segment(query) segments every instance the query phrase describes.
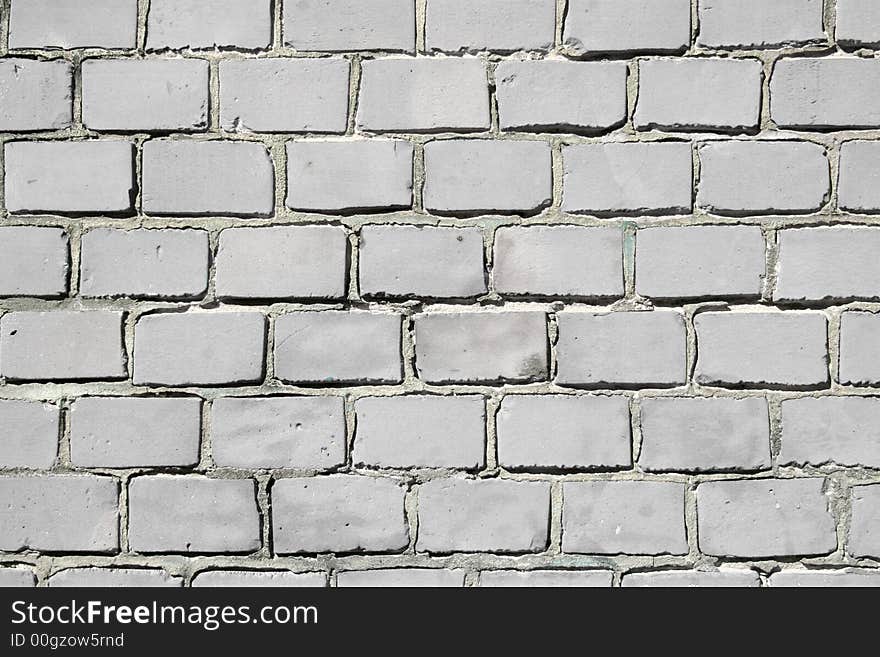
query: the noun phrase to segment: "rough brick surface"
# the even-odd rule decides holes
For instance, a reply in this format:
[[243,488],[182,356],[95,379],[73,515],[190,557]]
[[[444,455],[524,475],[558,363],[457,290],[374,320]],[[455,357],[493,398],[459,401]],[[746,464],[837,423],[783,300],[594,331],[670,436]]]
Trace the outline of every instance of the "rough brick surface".
[[0,227],[0,297],[56,297],[64,295],[68,288],[68,260],[69,240],[67,235],[62,229],[19,226]]
[[192,587],[210,587],[225,588],[248,587],[326,587],[326,576],[322,573],[298,573],[279,571],[214,570],[199,573],[193,578]]
[[286,43],[300,51],[358,51],[362,50],[411,51],[415,50],[415,4],[410,0],[377,0],[367,3],[362,0],[293,0],[284,4],[283,26]]
[[577,54],[590,54],[596,52],[627,52],[632,51],[655,52],[677,52],[685,49],[690,42],[691,22],[691,8],[689,0],[570,0],[564,30],[564,44]]
[[168,575],[165,571],[158,569],[124,568],[70,568],[58,572],[48,578],[47,587],[81,587],[92,588],[99,587],[103,588],[114,587],[180,587],[184,584],[182,578]]
[[147,48],[152,49],[212,48],[216,46],[225,46],[245,49],[262,48],[270,45],[272,33],[271,0],[151,0],[147,26]]
[[137,0],[14,0],[11,4],[9,18],[9,48],[66,48],[98,47],[113,49],[133,49],[136,45],[138,6]]
[[606,588],[611,586],[613,575],[610,571],[575,571],[563,570],[551,571],[487,571],[480,574],[480,587],[567,587],[590,588]]
[[841,317],[840,332],[839,381],[844,384],[861,385],[874,385],[880,382],[880,336],[877,331],[880,326],[880,315],[868,312],[844,312]]
[[337,574],[337,587],[381,587],[385,588],[446,587],[463,587],[464,576],[461,571],[434,569],[416,569],[403,568],[399,569],[386,569],[363,571],[342,571]]
[[877,431],[880,426],[880,399],[869,397],[806,397],[782,401],[781,418],[783,429],[781,449],[778,459],[780,464],[804,465],[808,464],[818,466],[828,463],[834,463],[846,466],[880,467],[880,436]]
[[36,579],[33,572],[29,569],[16,567],[5,567],[0,569],[0,588],[25,588],[34,587],[36,583]]
[[60,129],[68,127],[72,120],[72,69],[69,63],[62,61],[40,61],[18,58],[0,60],[0,98],[5,99],[0,108],[0,130],[5,132]]
[[836,35],[838,41],[850,45],[856,45],[875,46],[880,43],[880,6],[870,0],[837,0]]
[[56,462],[60,429],[60,413],[58,407],[43,403],[20,400],[0,400],[0,469],[21,467],[26,468],[49,469]]
[[854,486],[852,493],[852,519],[849,550],[854,556],[871,557],[875,558],[880,557],[880,516],[880,485]]
[[483,0],[477,3],[466,0],[427,0],[426,25],[426,45],[429,50],[452,52],[491,51],[510,52],[522,50],[545,50],[552,47],[555,33],[555,6],[552,0]]
[[841,208],[853,212],[875,213],[880,211],[880,190],[878,190],[877,181],[880,171],[877,164],[877,158],[880,154],[877,143],[865,141],[851,141],[841,145],[838,188],[838,201]]
[[659,588],[680,587],[694,588],[699,587],[757,587],[760,583],[760,578],[754,570],[729,568],[716,571],[675,570],[650,572],[639,572],[624,575],[621,582],[622,587],[655,587]]
[[802,568],[792,568],[771,574],[768,581],[770,587],[843,587],[847,588],[862,587],[875,588],[880,585],[880,574],[875,570],[859,569],[821,570],[809,570]]
[[823,25],[823,0],[774,0],[770,3],[763,0],[702,0],[699,4],[700,29],[698,39],[700,45],[710,47],[766,48],[825,40]]

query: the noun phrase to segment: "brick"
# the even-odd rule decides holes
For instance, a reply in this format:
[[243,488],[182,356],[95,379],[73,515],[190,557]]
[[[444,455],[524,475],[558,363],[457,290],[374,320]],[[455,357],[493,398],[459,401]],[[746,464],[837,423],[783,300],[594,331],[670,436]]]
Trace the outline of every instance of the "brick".
[[841,315],[839,348],[840,348],[838,381],[845,385],[874,385],[880,382],[880,335],[876,332],[880,322],[880,315],[868,312],[846,312]]
[[0,588],[29,588],[36,586],[36,579],[33,571],[27,568],[14,567],[8,567],[0,568]]
[[427,210],[441,214],[530,213],[539,211],[550,204],[552,197],[551,155],[548,143],[532,141],[444,140],[428,142],[424,147],[425,171],[424,203]]
[[431,51],[460,52],[492,51],[511,52],[522,50],[547,50],[553,47],[555,30],[555,6],[553,0],[483,0],[477,3],[466,0],[428,0],[426,12],[426,48]]
[[480,587],[566,587],[589,588],[607,588],[612,585],[613,573],[609,571],[538,570],[532,571],[498,570],[500,571],[483,571],[480,575]]
[[224,480],[197,476],[180,476],[157,475],[136,477],[130,481],[128,491],[129,513],[129,543],[132,551],[144,553],[248,553],[257,550],[261,546],[260,523],[254,481],[249,479]]
[[630,419],[627,397],[540,395],[509,395],[504,398],[496,418],[498,464],[508,469],[545,470],[555,469],[576,470],[628,468],[632,463]]
[[823,147],[812,143],[788,141],[726,141],[706,144],[700,147],[701,177],[697,199],[699,206],[714,214],[741,216],[752,214],[804,214],[818,211],[825,203],[830,192],[829,164]]
[[848,547],[851,555],[858,557],[880,557],[880,485],[865,485],[852,487],[852,515]]
[[152,568],[103,568],[86,567],[61,570],[48,578],[47,587],[62,587],[109,588],[122,587],[127,588],[150,587],[182,587],[183,581],[182,577],[171,576],[163,570]]
[[127,376],[126,359],[122,338],[122,313],[109,311],[71,311],[55,310],[48,312],[26,311],[7,313],[0,321],[0,375],[11,381],[79,381],[109,379],[121,379]]
[[296,49],[303,51],[346,51],[375,50],[412,52],[415,48],[415,6],[412,0],[374,0],[366,4],[361,0],[296,0],[284,4],[283,26],[285,42]]
[[564,311],[557,314],[559,333],[557,348],[558,361],[556,382],[561,385],[602,386],[610,384],[626,387],[668,387],[683,384],[686,380],[686,331],[683,317],[679,312],[661,310],[652,312],[626,312],[600,313],[577,311]]
[[810,570],[803,568],[789,568],[771,574],[768,581],[770,587],[806,587],[813,588],[844,587],[848,588],[861,587],[867,587],[874,588],[880,586],[880,571],[865,569],[846,568],[837,570]]
[[529,311],[506,311],[502,312],[469,311],[465,312],[434,312],[417,315],[414,320],[415,334],[416,370],[421,379],[430,383],[524,382],[546,380],[548,373],[548,343],[545,313]]
[[134,368],[133,381],[137,385],[197,386],[260,382],[263,378],[266,343],[266,319],[260,312],[196,312],[192,313],[161,313],[142,316],[135,326]]
[[435,58],[386,58],[364,61],[362,65],[361,84],[357,118],[358,129],[377,132],[415,132],[488,130],[490,126],[489,91],[486,67],[482,60],[475,58]]
[[638,101],[634,116],[634,127],[641,130],[711,130],[736,132],[757,129],[760,119],[762,88],[762,63],[755,59],[692,58],[644,60],[639,63],[639,86]]
[[765,240],[760,227],[742,226],[690,226],[651,228],[637,232],[636,290],[643,296],[659,299],[667,299],[760,297],[766,268]]
[[391,297],[466,298],[484,295],[487,291],[486,276],[484,270],[484,248],[482,231],[478,228],[452,228],[425,226],[374,225],[362,227],[360,238],[359,263],[359,282],[361,294],[368,296]]
[[5,147],[5,208],[12,213],[50,213],[63,214],[106,213],[130,213],[133,207],[134,183],[134,152],[132,144],[126,141],[102,141],[93,140],[76,142],[6,142]]
[[60,435],[60,409],[56,406],[38,402],[19,400],[0,400],[0,469],[21,467],[26,468],[48,469],[52,467],[56,460]]
[[175,49],[192,48],[236,47],[246,49],[266,48],[272,43],[272,3],[268,0],[151,0],[148,17],[147,32],[147,48],[154,50],[169,48]]
[[220,121],[222,129],[232,131],[326,133],[344,133],[347,127],[349,98],[349,61],[342,59],[292,59],[269,58],[263,59],[222,60],[219,65],[220,91]]
[[215,587],[222,588],[257,587],[326,587],[326,575],[321,572],[298,573],[278,571],[215,570],[198,573],[193,579],[191,587]]
[[346,431],[343,401],[340,397],[281,397],[261,398],[218,398],[212,404],[212,454],[214,462],[221,467],[260,469],[291,468],[309,470],[325,470],[345,463]]
[[271,488],[273,541],[277,554],[322,553],[392,552],[403,550],[409,544],[409,533],[404,511],[405,489],[398,481],[384,478],[349,475],[332,475],[327,477],[279,479]]
[[372,313],[368,311],[322,311],[289,313],[278,317],[275,322],[275,374],[280,380],[306,384],[377,383],[396,383],[402,380],[401,315],[390,313]]
[[704,553],[715,556],[762,558],[828,554],[836,549],[837,543],[834,520],[828,507],[828,500],[823,492],[824,480],[820,478],[800,479],[730,480],[701,483],[697,488],[698,531],[700,548]]
[[137,0],[14,0],[11,4],[9,18],[9,47],[13,49],[24,48],[66,48],[97,47],[111,49],[133,49],[136,45],[138,6]]
[[15,58],[0,60],[0,98],[5,99],[0,108],[0,131],[13,132],[62,129],[70,126],[72,121],[72,84],[73,76],[71,64],[63,60],[45,61]]
[[82,475],[48,475],[44,476],[12,476],[0,477],[0,495],[6,507],[0,518],[0,550],[16,552],[28,549],[43,552],[69,552],[110,553],[118,550],[118,484],[114,478]]
[[535,226],[531,227],[501,227],[495,233],[493,274],[494,288],[499,294],[511,296],[586,297],[592,298],[619,297],[624,295],[622,233],[616,228],[589,228],[578,226]]
[[686,554],[688,550],[686,538],[684,500],[684,485],[676,483],[641,481],[584,481],[563,483],[563,552],[591,554]]
[[873,213],[880,212],[880,192],[877,182],[880,172],[876,163],[880,152],[876,143],[864,141],[851,141],[841,145],[838,187],[838,203],[841,209],[859,213]]
[[708,0],[700,3],[699,10],[700,29],[697,42],[700,46],[711,47],[767,48],[826,40],[823,22],[823,0],[776,0],[769,2],[762,0]]
[[564,171],[564,192],[562,207],[565,212],[605,215],[626,214],[684,214],[692,211],[692,191],[693,163],[690,143],[597,143],[568,146],[563,149]]
[[485,400],[479,396],[416,396],[404,396],[364,398],[357,400],[355,407],[357,418],[353,455],[354,464],[374,467],[397,468],[419,467],[477,469],[485,465],[486,436],[485,425],[486,419]]
[[147,229],[129,230],[98,228],[83,234],[81,245],[81,263],[80,294],[87,297],[110,297],[125,296],[145,298],[195,298],[204,295],[208,288],[209,247],[207,231],[198,230]]
[[57,297],[65,295],[67,291],[69,266],[68,262],[69,240],[63,229],[25,226],[0,226],[0,296],[33,297]]
[[201,401],[196,398],[153,398],[87,397],[78,399],[72,404],[70,414],[70,459],[75,466],[113,468],[163,466],[194,466],[199,460],[201,417]]
[[143,181],[142,200],[144,212],[156,215],[181,215],[270,216],[274,208],[274,180],[273,165],[265,146],[251,142],[199,141],[163,139],[147,141],[143,147]]
[[716,571],[675,570],[629,573],[623,576],[621,583],[622,587],[690,588],[703,587],[756,587],[760,585],[760,578],[756,572],[748,569],[736,568],[722,568]]
[[479,480],[457,479],[438,479],[419,485],[419,530],[416,549],[421,552],[439,553],[468,552],[525,553],[543,551],[547,548],[550,506],[550,487],[548,482],[525,482],[496,479]]
[[564,28],[564,45],[576,54],[599,52],[677,52],[687,48],[691,38],[691,6],[689,0],[570,0]]
[[838,42],[846,45],[874,47],[880,44],[880,7],[871,0],[837,0],[836,7],[836,38]]
[[413,172],[412,167],[413,147],[410,142],[402,140],[358,140],[351,141],[326,141],[292,142],[287,145],[288,166],[287,171],[288,182],[287,207],[295,210],[325,212],[348,212],[404,209],[412,207]]
[[500,129],[506,130],[583,132],[588,133],[607,131],[622,125],[626,121],[627,108],[626,91],[627,67],[624,62],[577,62],[565,60],[509,60],[500,62],[495,71],[496,91]]
[[206,129],[208,124],[208,61],[188,59],[111,60],[89,59],[82,62],[82,113],[84,126],[93,130],[122,131],[197,131]]
[[702,385],[765,387],[788,389],[823,387],[828,383],[827,323],[826,316],[818,312],[706,312],[697,314],[694,320],[698,345],[698,357],[694,375],[696,382]]
[[782,401],[781,409],[782,432],[781,449],[778,460],[781,465],[810,465],[819,466],[830,463],[852,466],[880,467],[880,403],[880,399],[869,397],[807,397]]
[[464,580],[463,571],[419,568],[393,568],[387,569],[360,571],[344,571],[337,573],[337,587],[407,588],[426,587],[462,587]]
[[735,470],[753,471],[769,469],[771,465],[769,416],[767,402],[764,398],[649,398],[641,400],[641,422],[642,440],[639,464],[645,471],[712,471]]

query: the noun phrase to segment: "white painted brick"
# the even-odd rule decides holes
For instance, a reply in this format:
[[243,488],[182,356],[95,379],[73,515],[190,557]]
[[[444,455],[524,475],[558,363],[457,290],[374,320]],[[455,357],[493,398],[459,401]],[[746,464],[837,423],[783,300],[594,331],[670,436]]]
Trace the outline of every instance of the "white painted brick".
[[11,552],[29,549],[44,552],[67,552],[110,553],[118,550],[118,482],[113,478],[82,475],[47,475],[38,477],[22,476],[0,477],[0,499],[4,499],[5,511],[0,516],[0,549]]
[[811,465],[820,466],[827,463],[834,463],[846,466],[880,467],[880,399],[872,397],[807,397],[798,399],[784,400],[781,405],[782,437],[779,464]]
[[415,6],[412,0],[372,0],[368,3],[361,0],[294,0],[284,3],[283,27],[285,42],[294,48],[303,51],[349,51],[372,50],[413,52],[415,48]]
[[509,395],[504,398],[496,418],[498,462],[503,467],[510,469],[554,469],[577,470],[628,468],[632,463],[630,419],[627,397],[540,395]]
[[229,588],[254,587],[326,587],[326,575],[320,572],[298,573],[283,571],[214,570],[199,573],[194,577],[191,587],[206,587]]
[[476,469],[485,465],[486,436],[485,425],[486,420],[485,401],[481,396],[406,396],[364,398],[357,400],[355,407],[357,418],[353,456],[354,464],[375,467],[398,468],[422,467]]
[[36,579],[33,571],[27,568],[13,566],[9,567],[0,568],[0,588],[30,588],[36,586]]
[[558,361],[556,382],[562,385],[602,386],[608,384],[626,387],[665,387],[683,384],[686,379],[686,332],[683,316],[678,312],[672,311],[599,313],[570,310],[557,313],[559,336],[557,346]]
[[707,47],[767,48],[826,40],[823,23],[823,0],[774,0],[770,2],[763,0],[702,0],[699,4],[700,29],[697,41],[699,45]]
[[150,0],[147,29],[147,49],[212,48],[218,46],[236,47],[246,49],[266,48],[272,42],[272,4],[270,0]]
[[642,440],[639,464],[645,471],[714,471],[735,470],[756,471],[770,468],[770,421],[766,398],[649,398],[641,400],[641,422]]
[[255,483],[250,479],[223,480],[197,476],[180,476],[157,475],[136,477],[130,481],[128,489],[129,517],[129,543],[132,551],[144,553],[248,553],[259,549],[261,543],[260,530],[260,519],[257,506]]
[[691,32],[691,4],[689,0],[569,0],[564,29],[564,45],[576,53],[645,51],[650,52],[675,52],[683,50],[690,44]]
[[880,557],[880,485],[871,485],[855,486],[852,490],[852,515],[848,547],[851,554],[858,557]]
[[56,406],[38,402],[19,400],[0,400],[0,469],[17,467],[47,469],[51,468],[55,463],[59,448],[60,428],[60,409]]
[[220,122],[223,129],[231,131],[326,133],[344,133],[347,128],[350,63],[343,59],[270,59],[221,60],[219,67],[220,89]]
[[419,486],[419,530],[416,549],[421,552],[439,553],[468,552],[524,553],[545,551],[549,539],[550,487],[548,482],[527,482],[496,479],[478,480],[456,479],[437,479]]
[[126,141],[92,141],[74,142],[6,142],[5,147],[5,203],[8,211],[14,213],[55,213],[62,214],[105,213],[129,213],[133,206],[134,176],[134,151],[131,143]]
[[11,381],[111,380],[125,378],[127,374],[125,354],[122,339],[122,313],[111,311],[76,311],[55,310],[46,312],[32,311],[11,312],[0,318],[0,374]]
[[555,30],[555,4],[553,0],[482,0],[476,3],[469,0],[427,0],[426,27],[426,45],[428,50],[452,52],[469,52],[490,50],[504,52],[524,50],[547,50],[553,47]]
[[686,554],[688,550],[686,538],[684,500],[684,485],[677,483],[641,481],[585,481],[563,483],[563,552],[591,554]]
[[196,398],[155,398],[85,397],[77,400],[72,404],[69,417],[70,431],[70,459],[74,466],[112,468],[162,466],[194,466],[199,460],[201,417],[201,401]]
[[372,383],[396,383],[402,379],[401,329],[402,317],[392,313],[372,313],[368,311],[324,311],[319,312],[296,312],[279,316],[275,322],[275,374],[281,381],[309,384]]
[[850,45],[862,45],[874,47],[880,44],[880,6],[872,0],[837,0],[836,7],[836,37],[838,42]]
[[403,550],[410,541],[404,510],[405,488],[397,481],[385,478],[350,475],[332,475],[327,477],[279,479],[271,487],[273,540],[275,551],[280,554],[319,553],[390,552]]
[[134,369],[133,380],[136,385],[161,385],[176,386],[199,385],[222,385],[259,382],[263,379],[266,344],[266,319],[260,312],[195,312],[191,313],[160,313],[142,316],[135,325]]
[[841,145],[838,187],[838,202],[841,209],[853,212],[873,213],[880,212],[880,167],[877,163],[880,152],[876,143],[865,141],[851,141]]
[[0,60],[0,98],[4,99],[0,107],[0,132],[62,129],[69,127],[72,120],[72,66],[64,60],[44,61],[15,58]]
[[422,380],[432,383],[524,382],[546,380],[548,375],[548,345],[546,316],[543,312],[523,311],[488,312],[484,311],[466,311],[462,312],[433,312],[417,315],[414,320],[416,363],[417,373]]
[[337,587],[347,587],[416,588],[425,587],[436,588],[463,587],[464,575],[461,570],[450,570],[415,568],[395,568],[387,569],[360,571],[342,571],[337,574]]
[[868,312],[846,312],[841,315],[840,332],[839,380],[841,384],[860,385],[874,385],[880,382],[880,335],[877,330],[880,325],[880,315]]
[[150,568],[101,568],[86,567],[61,570],[48,578],[47,587],[74,587],[97,588],[180,587],[184,584],[182,577],[172,576],[160,569]]
[[698,531],[700,550],[709,555],[758,558],[827,554],[835,550],[837,543],[834,520],[829,509],[829,501],[823,492],[824,480],[820,478],[800,479],[728,480],[701,483],[697,488]]
[[627,587],[683,588],[714,587],[758,587],[760,583],[760,578],[756,572],[748,569],[736,568],[722,568],[716,571],[675,570],[629,573],[623,576],[620,586]]
[[133,49],[136,45],[138,6],[137,0],[13,0],[9,9],[9,47],[14,49],[21,48],[66,48],[98,47],[112,49]]
[[877,588],[880,584],[880,572],[875,570],[848,568],[837,570],[816,570],[801,568],[789,568],[771,574],[769,578],[769,587],[803,587],[816,588],[843,587],[847,588],[862,587]]
[[208,61],[188,59],[108,60],[90,59],[82,63],[82,112],[84,125],[91,130],[122,131],[199,131],[208,127]]
[[368,296],[448,298],[470,298],[486,293],[487,289],[484,267],[484,248],[482,231],[478,228],[460,228],[375,225],[361,229],[359,256],[359,282],[361,294]]
[[613,575],[611,571],[534,570],[529,571],[500,570],[496,571],[483,571],[480,575],[480,587],[532,587],[609,588],[612,583]]
[[68,286],[68,253],[69,247],[67,234],[62,229],[25,226],[0,226],[0,296],[58,297],[66,294]]
[[214,462],[221,467],[260,469],[291,468],[310,470],[325,470],[345,463],[346,439],[343,400],[338,397],[278,397],[264,398],[218,398],[212,404],[212,454]]
[[488,130],[490,126],[489,91],[486,66],[482,60],[474,58],[435,58],[385,58],[363,61],[357,123],[358,129],[377,132],[414,132]]
[[445,140],[428,142],[424,149],[426,180],[424,190],[424,202],[426,209],[440,214],[526,213],[536,212],[549,205],[552,199],[551,151],[548,144],[536,141]]
[[676,214],[689,213],[692,208],[692,189],[693,167],[691,144],[665,142],[661,143],[596,143],[568,146],[563,149],[564,171],[564,195],[562,205],[565,212],[607,215],[637,213],[644,214]]

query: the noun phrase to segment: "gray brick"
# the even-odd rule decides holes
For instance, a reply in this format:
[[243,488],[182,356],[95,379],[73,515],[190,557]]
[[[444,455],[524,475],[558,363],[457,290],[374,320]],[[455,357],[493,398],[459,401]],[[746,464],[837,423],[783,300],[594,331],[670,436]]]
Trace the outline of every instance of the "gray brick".
[[788,141],[726,141],[706,144],[700,147],[701,177],[697,198],[698,206],[716,214],[737,216],[753,214],[804,214],[818,211],[825,203],[830,190],[829,164],[823,147],[812,143]]
[[395,568],[388,569],[361,571],[342,571],[337,574],[337,587],[381,587],[385,588],[450,587],[462,587],[464,580],[463,571],[420,568]]
[[102,297],[125,296],[149,298],[192,298],[204,295],[208,285],[208,261],[209,255],[208,232],[200,230],[147,229],[125,230],[98,228],[83,234],[81,246],[81,264],[80,293],[87,297]]
[[418,486],[419,530],[416,549],[421,552],[439,553],[468,552],[525,553],[545,551],[549,540],[550,488],[549,482],[526,482],[497,479],[478,480],[458,479],[437,479]]
[[499,294],[512,296],[585,297],[596,298],[624,296],[622,234],[618,228],[589,228],[577,226],[536,226],[531,227],[508,227],[498,229],[495,234],[493,275],[494,288]]
[[675,570],[629,573],[623,576],[620,586],[629,587],[681,588],[714,587],[756,587],[760,585],[760,578],[756,572],[748,569],[738,568],[721,568],[716,571]]
[[162,139],[147,141],[143,147],[143,182],[142,199],[144,212],[157,215],[181,214],[187,215],[270,216],[274,208],[274,177],[272,161],[265,147],[260,143],[181,140]]
[[283,30],[286,43],[301,51],[346,51],[375,50],[412,52],[415,48],[415,6],[412,0],[376,0],[366,3],[361,0],[295,0],[284,4]]
[[221,231],[215,265],[215,291],[220,298],[266,299],[342,299],[347,294],[348,240],[345,229],[337,226],[279,226],[264,228],[232,228]]
[[798,399],[784,400],[781,405],[782,429],[781,451],[778,458],[779,464],[810,465],[819,466],[829,463],[852,466],[880,467],[880,399],[872,397],[807,397]]
[[484,271],[484,248],[482,231],[478,228],[459,228],[377,225],[364,227],[361,231],[359,257],[359,277],[361,294],[369,296],[448,298],[465,298],[478,296],[487,292],[486,277]]
[[740,470],[751,471],[769,469],[771,465],[769,415],[767,401],[763,398],[649,398],[641,400],[641,422],[642,440],[639,464],[645,471],[709,471]]
[[110,553],[118,550],[118,484],[114,478],[80,475],[48,475],[44,476],[12,476],[0,477],[0,496],[6,507],[0,517],[0,550],[16,552],[28,549],[44,552],[71,552]]
[[403,550],[409,544],[409,534],[404,512],[405,488],[397,481],[385,478],[350,475],[332,475],[327,477],[282,479],[276,481],[271,489],[272,507],[272,525],[275,551],[280,554],[320,553],[391,552]]
[[353,461],[355,465],[394,468],[422,467],[476,469],[485,465],[486,434],[485,429],[486,415],[484,398],[477,396],[417,396],[406,396],[362,398],[356,401],[357,424],[354,442]]
[[25,59],[5,59],[0,62],[0,98],[5,99],[0,108],[0,132],[62,129],[69,127],[72,120],[72,66],[64,60],[44,61]]
[[686,331],[683,317],[679,312],[658,310],[653,312],[600,312],[564,311],[557,314],[559,333],[557,348],[558,363],[556,382],[563,385],[601,386],[611,384],[627,387],[665,387],[683,384],[686,379]]
[[288,179],[287,207],[298,210],[322,212],[340,212],[406,209],[412,206],[413,171],[412,167],[413,145],[405,140],[357,140],[352,141],[326,141],[292,142],[287,145]]
[[630,418],[627,397],[540,395],[509,395],[504,398],[496,418],[498,464],[509,469],[554,469],[576,470],[618,468],[628,468],[632,464]]
[[704,385],[786,388],[792,389],[825,386],[828,382],[827,321],[824,314],[817,312],[793,312],[787,313],[754,311],[756,312],[700,312],[694,319],[698,345],[698,358],[694,374],[696,383]]
[[12,213],[39,213],[80,214],[93,212],[114,213],[129,213],[133,208],[134,178],[134,151],[131,143],[126,141],[92,141],[75,142],[6,142],[5,147],[5,208]]
[[36,586],[36,579],[33,571],[27,568],[13,566],[9,567],[0,568],[0,588],[30,588]]
[[0,226],[0,297],[7,296],[59,297],[66,294],[68,287],[68,238],[63,229],[25,226]]
[[236,588],[248,587],[326,587],[326,575],[321,572],[297,573],[281,571],[213,570],[201,572],[194,577],[191,586],[196,587]]
[[836,549],[837,543],[834,520],[829,509],[829,502],[823,492],[824,480],[820,478],[801,479],[729,480],[701,483],[697,488],[698,531],[700,548],[704,553],[715,556],[762,558],[828,554]]
[[703,0],[699,7],[700,30],[697,44],[708,47],[723,47],[764,48],[826,40],[823,23],[823,4],[822,0],[739,0]]
[[482,60],[474,58],[439,58],[435,59],[406,57],[369,60],[363,62],[357,120],[358,129],[377,132],[414,132],[488,130],[490,126],[489,93],[486,66]]
[[430,383],[524,382],[546,380],[548,373],[548,345],[546,316],[543,312],[523,311],[467,311],[463,312],[434,312],[417,315],[414,320],[415,334],[416,367],[419,378]]
[[136,385],[159,385],[176,386],[199,385],[221,385],[258,382],[263,379],[266,342],[266,319],[260,312],[221,312],[160,313],[142,316],[135,325],[134,369],[133,380]]
[[626,119],[627,108],[626,91],[627,67],[624,62],[577,62],[565,60],[507,60],[498,65],[495,74],[500,129],[508,130],[586,132],[590,133],[609,130],[623,124]]
[[865,141],[852,141],[841,144],[838,189],[838,201],[840,208],[852,212],[873,213],[880,212],[880,188],[877,184],[880,173],[877,163],[880,152],[876,143]]
[[248,479],[223,480],[194,475],[188,476],[155,475],[135,477],[130,481],[128,489],[129,515],[129,543],[132,551],[144,553],[247,553],[257,550],[261,546],[260,523],[254,480]]
[[872,0],[837,0],[836,7],[836,37],[838,42],[850,45],[862,45],[874,47],[880,44],[880,6]]
[[564,193],[562,205],[566,212],[606,215],[635,213],[644,214],[683,214],[692,211],[692,191],[693,163],[690,143],[597,143],[568,146],[563,149],[564,171]]
[[689,0],[569,0],[564,31],[564,45],[576,53],[645,51],[650,52],[675,52],[683,50],[690,44],[691,32],[691,8]]
[[48,578],[47,583],[48,587],[123,588],[152,587],[182,587],[183,581],[182,577],[171,576],[163,570],[152,568],[103,568],[85,567],[61,570]]
[[275,375],[282,381],[308,384],[373,383],[396,383],[402,380],[401,328],[402,320],[401,315],[390,313],[372,313],[368,311],[323,311],[319,312],[295,312],[279,316],[275,322]]
[[644,60],[639,63],[639,86],[638,101],[634,116],[634,124],[637,129],[686,130],[700,129],[726,131],[755,130],[760,120],[762,85],[762,62],[754,59],[692,58]]
[[48,469],[54,465],[58,453],[60,433],[60,409],[56,406],[38,402],[19,400],[0,400],[0,469],[18,467]]
[[425,208],[438,214],[526,213],[536,212],[549,205],[552,199],[551,151],[547,143],[532,141],[445,140],[428,142],[424,149],[426,180],[424,190]]
[[841,384],[860,385],[875,385],[880,383],[880,335],[877,330],[880,325],[880,315],[869,312],[846,312],[841,315],[840,332],[839,380]]
[[293,468],[308,470],[324,470],[344,464],[346,451],[346,429],[343,402],[341,397],[281,397],[261,398],[217,398],[212,405],[212,454],[214,462],[221,467],[260,469]]
[[471,52],[488,50],[506,52],[525,50],[547,50],[553,47],[555,28],[555,5],[553,0],[482,0],[476,3],[469,0],[428,0],[426,19],[426,45],[428,50],[452,52]]
[[7,313],[0,321],[0,374],[11,381],[43,381],[119,379],[127,377],[126,358],[122,340],[122,313],[107,311],[73,311],[56,310],[47,312],[27,311]]
[[93,130],[122,131],[194,131],[206,129],[208,124],[208,61],[192,59],[104,60],[91,59],[82,63],[82,114],[84,126]]
[[223,129],[233,131],[327,133],[344,133],[347,127],[350,63],[343,59],[293,59],[271,58],[262,59],[224,60],[219,65],[220,89],[220,122]]
[[685,529],[684,485],[677,483],[641,481],[585,481],[563,483],[563,552],[591,554],[686,554],[688,550]]
[[500,570],[496,571],[483,571],[480,575],[480,587],[538,587],[607,588],[612,585],[613,571],[535,570],[531,571]]
[[880,586],[880,573],[876,570],[848,568],[837,570],[810,570],[803,568],[789,568],[771,574],[769,578],[769,587],[806,587],[813,588],[844,587],[848,588],[861,587],[875,588]]
[[69,418],[70,430],[70,460],[75,466],[113,468],[163,466],[194,466],[199,460],[201,417],[201,401],[196,398],[153,398],[88,397],[78,399],[72,404]]
[[852,515],[849,541],[848,545],[850,554],[859,557],[880,557],[880,485],[855,486],[852,490]]
[[147,32],[147,49],[213,48],[217,46],[228,46],[249,49],[267,48],[272,42],[272,4],[270,0],[151,0],[148,17]]
[[40,48],[45,47],[66,48],[98,47],[112,49],[134,49],[136,44],[138,6],[137,0],[14,0],[11,4],[9,18],[9,48]]

